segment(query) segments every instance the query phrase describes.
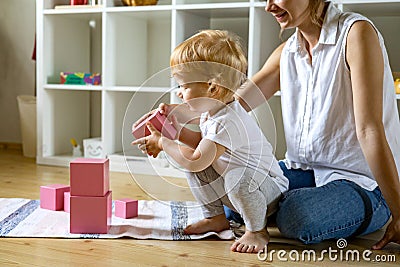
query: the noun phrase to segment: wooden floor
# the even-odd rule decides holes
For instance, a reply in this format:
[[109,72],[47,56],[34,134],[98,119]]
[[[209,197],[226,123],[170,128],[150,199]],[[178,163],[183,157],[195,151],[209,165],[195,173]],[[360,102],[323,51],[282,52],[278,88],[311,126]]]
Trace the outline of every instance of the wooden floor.
[[[271,261],[271,253],[266,260],[259,260],[256,254],[248,254],[234,253],[229,250],[232,241],[222,241],[214,238],[198,241],[178,241],[136,240],[129,238],[125,238],[109,240],[81,239],[0,238],[0,266],[290,266],[343,266],[347,265],[358,266],[399,266],[400,258],[400,247],[394,244],[379,252],[373,252],[370,258],[374,260],[379,255],[381,259],[390,257],[393,262],[393,254],[397,262],[386,263],[367,262],[361,258],[360,261],[340,259],[338,252],[338,259],[330,258],[326,253],[323,261],[318,260],[319,255],[323,250],[338,249],[335,241],[327,242],[311,246],[305,246],[295,241],[281,238],[276,228],[270,228],[272,239],[268,249],[276,251]],[[39,185],[58,183],[69,183],[69,170],[65,168],[36,165],[34,159],[24,158],[19,150],[0,148],[0,198],[16,198],[39,199]],[[140,199],[152,199],[139,188],[129,174],[111,172],[110,181],[114,199],[125,197]],[[159,190],[156,195],[165,200],[194,200],[183,179],[170,179],[175,183],[182,186],[178,193]],[[349,245],[346,249],[359,250],[360,254],[371,247],[383,232],[378,232],[365,237],[349,240]],[[302,251],[313,250],[317,252],[317,260],[301,260]],[[141,176],[141,181],[149,181],[149,184],[156,185],[158,177],[151,177]],[[280,260],[277,255],[278,250],[286,250],[286,255],[280,254],[286,261]],[[296,254],[301,255],[296,261]]]

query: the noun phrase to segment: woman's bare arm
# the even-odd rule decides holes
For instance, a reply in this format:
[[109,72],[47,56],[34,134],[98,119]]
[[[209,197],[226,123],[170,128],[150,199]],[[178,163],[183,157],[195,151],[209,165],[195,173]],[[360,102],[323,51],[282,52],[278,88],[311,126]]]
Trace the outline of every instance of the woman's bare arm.
[[400,242],[400,184],[398,171],[390,148],[387,141],[382,119],[383,115],[383,74],[384,66],[383,57],[377,34],[375,30],[371,24],[365,21],[359,21],[354,24],[349,32],[347,43],[347,49],[346,58],[350,69],[353,93],[353,98],[356,128],[358,139],[365,157],[374,176],[390,208],[393,218],[392,223],[390,224],[384,237],[374,248],[379,249],[386,245],[389,241]]
[[280,59],[283,47],[284,47],[285,43],[283,43],[272,53],[260,71],[259,71],[237,91],[237,95],[240,102],[243,107],[248,111],[249,111],[262,104],[275,94],[280,88]]

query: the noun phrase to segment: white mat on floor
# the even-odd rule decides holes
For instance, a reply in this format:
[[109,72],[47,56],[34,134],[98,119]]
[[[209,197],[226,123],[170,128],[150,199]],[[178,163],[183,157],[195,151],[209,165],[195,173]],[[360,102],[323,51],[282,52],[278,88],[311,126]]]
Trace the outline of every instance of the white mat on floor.
[[0,237],[35,237],[58,238],[111,238],[130,237],[138,239],[182,240],[189,240],[200,239],[214,235],[222,239],[233,239],[233,233],[230,229],[219,233],[211,232],[199,235],[184,235],[183,230],[187,225],[195,222],[203,218],[201,210],[198,206],[194,207],[193,202],[169,202],[149,201],[139,200],[139,216],[131,219],[125,219],[114,216],[114,206],[111,227],[108,234],[69,234],[69,213],[62,211],[53,211],[40,208],[40,204],[39,200],[35,200],[12,198],[0,198]]

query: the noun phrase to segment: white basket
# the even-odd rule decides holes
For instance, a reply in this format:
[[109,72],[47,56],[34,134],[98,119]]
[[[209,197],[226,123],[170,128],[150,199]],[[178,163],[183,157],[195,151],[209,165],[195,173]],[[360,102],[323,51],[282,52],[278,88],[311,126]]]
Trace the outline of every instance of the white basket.
[[36,144],[37,140],[36,135],[37,137],[36,130],[36,97],[27,95],[21,95],[17,96],[17,100],[18,104],[22,139],[23,155],[26,157],[36,157]]

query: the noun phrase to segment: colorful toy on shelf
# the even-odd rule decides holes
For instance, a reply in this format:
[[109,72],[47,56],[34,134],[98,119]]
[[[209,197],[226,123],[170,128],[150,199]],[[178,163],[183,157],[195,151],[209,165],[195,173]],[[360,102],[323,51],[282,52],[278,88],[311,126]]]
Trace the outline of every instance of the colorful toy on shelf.
[[150,135],[150,131],[147,128],[146,123],[149,122],[153,124],[155,128],[159,131],[165,136],[170,139],[175,139],[177,132],[173,125],[172,124],[165,115],[161,114],[158,110],[151,115],[134,128],[132,131],[133,136],[138,139],[139,138]]
[[61,184],[54,184],[52,185],[40,186],[40,207],[44,209],[47,209],[56,211],[63,210],[64,208],[64,192],[69,192],[70,190],[70,186]]
[[130,198],[123,198],[125,199],[115,200],[115,216],[127,219],[129,218],[133,218],[138,216],[138,200],[128,199]]
[[73,72],[61,72],[60,75],[60,82],[61,84],[80,85],[100,85],[101,83],[101,75],[98,73],[93,73]]
[[110,228],[112,212],[112,193],[109,189],[109,159],[104,159],[79,158],[70,162],[70,183],[71,187],[70,196],[70,233],[93,234],[102,234],[107,233]]

